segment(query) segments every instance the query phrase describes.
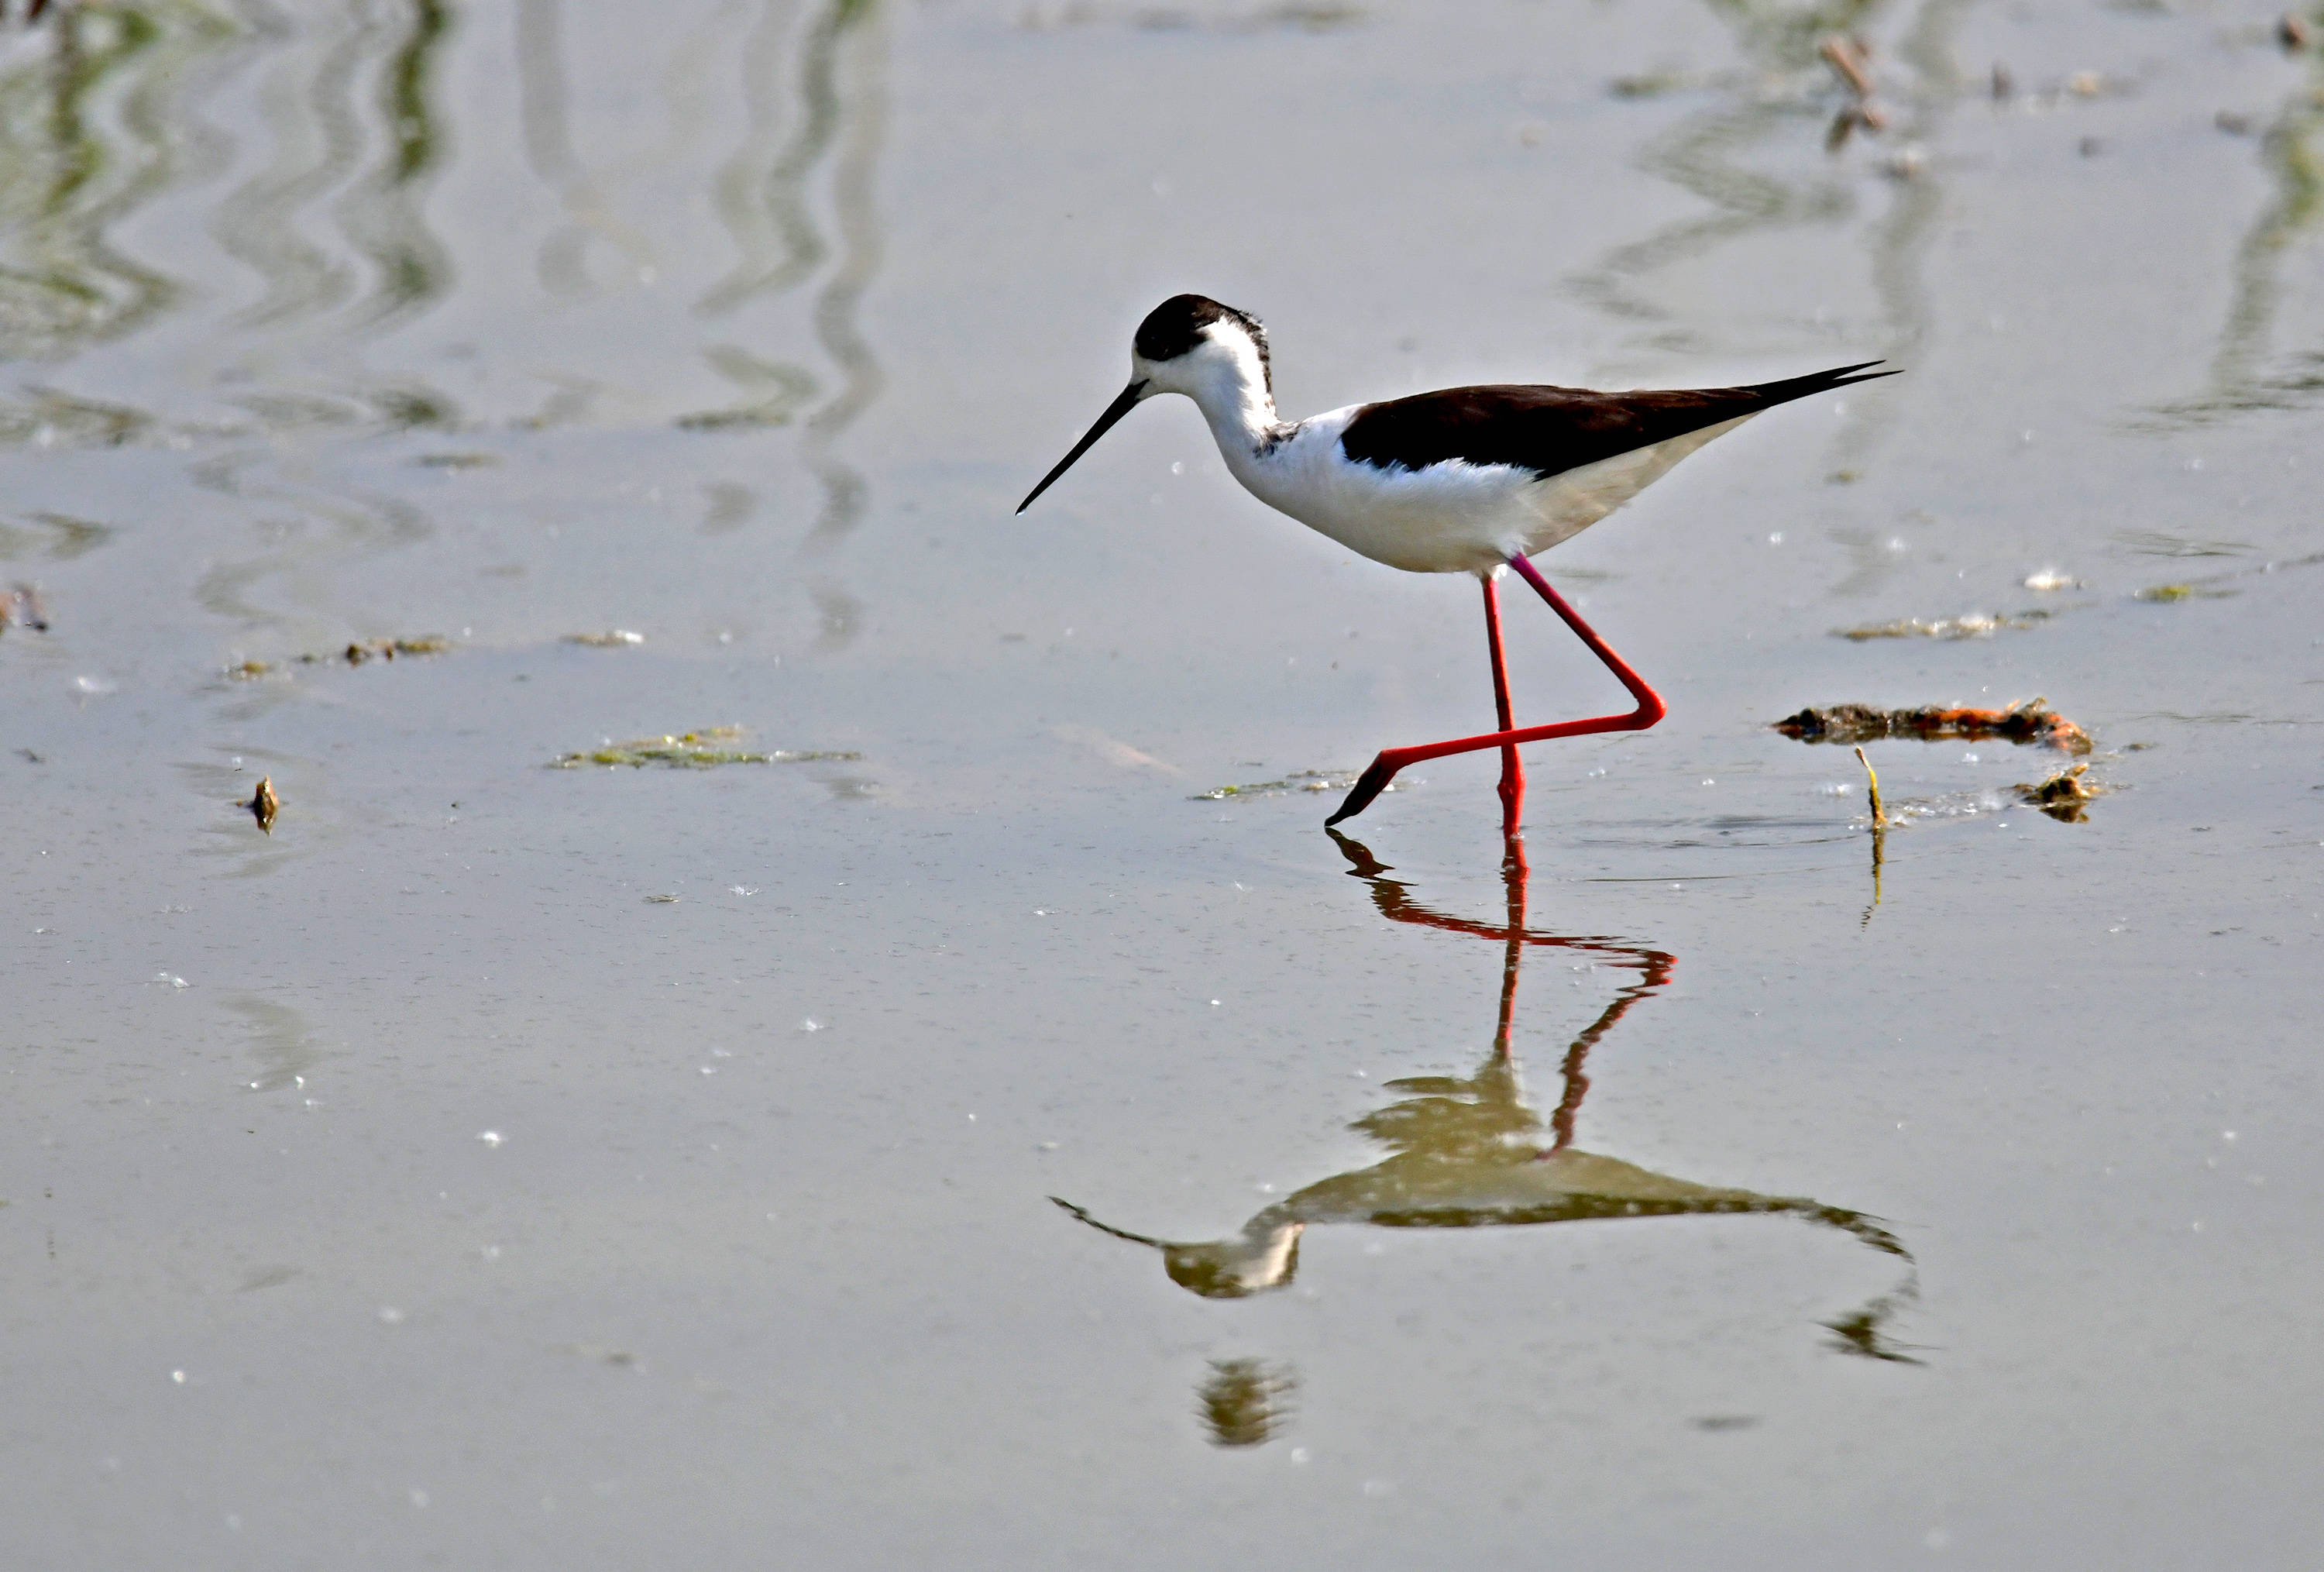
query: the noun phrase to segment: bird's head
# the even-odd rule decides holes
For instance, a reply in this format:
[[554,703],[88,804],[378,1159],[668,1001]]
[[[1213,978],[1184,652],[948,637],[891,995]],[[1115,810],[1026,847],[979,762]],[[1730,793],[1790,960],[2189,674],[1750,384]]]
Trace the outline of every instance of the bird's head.
[[1207,406],[1214,401],[1231,403],[1253,389],[1271,402],[1271,373],[1265,329],[1255,317],[1198,294],[1181,294],[1161,303],[1142,320],[1133,339],[1130,382],[1083,438],[1025,499],[1017,511],[1021,513],[1115,424],[1143,400],[1164,393],[1183,393]]
[[1251,1219],[1240,1234],[1228,1239],[1198,1243],[1176,1243],[1130,1233],[1099,1221],[1085,1209],[1053,1195],[1052,1202],[1082,1222],[1109,1235],[1157,1249],[1162,1255],[1167,1274],[1179,1286],[1207,1299],[1241,1298],[1287,1285],[1296,1274],[1299,1242],[1305,1225],[1283,1216],[1278,1208],[1268,1208]]

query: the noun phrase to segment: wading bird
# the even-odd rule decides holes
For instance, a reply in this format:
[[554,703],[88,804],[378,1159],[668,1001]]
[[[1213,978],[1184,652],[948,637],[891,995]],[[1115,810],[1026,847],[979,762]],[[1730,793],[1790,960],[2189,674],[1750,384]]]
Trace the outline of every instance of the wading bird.
[[[1897,373],[1868,371],[1877,360],[1761,384],[1726,388],[1605,393],[1545,385],[1471,385],[1342,408],[1292,423],[1280,420],[1274,404],[1267,337],[1257,318],[1200,295],[1184,294],[1157,306],[1136,330],[1130,384],[1018,509],[1022,513],[1114,424],[1146,398],[1182,393],[1199,406],[1234,477],[1259,499],[1368,558],[1411,572],[1472,572],[1481,580],[1499,723],[1493,733],[1379,752],[1326,824],[1360,813],[1405,766],[1427,759],[1490,748],[1501,750],[1504,829],[1518,827],[1525,782],[1517,746],[1530,741],[1653,726],[1667,711],[1662,699],[1544,578],[1528,559],[1609,514],[1686,456],[1766,409],[1820,392]],[[1503,655],[1496,580],[1505,566],[1517,571],[1637,699],[1630,712],[1519,728],[1514,723]]]

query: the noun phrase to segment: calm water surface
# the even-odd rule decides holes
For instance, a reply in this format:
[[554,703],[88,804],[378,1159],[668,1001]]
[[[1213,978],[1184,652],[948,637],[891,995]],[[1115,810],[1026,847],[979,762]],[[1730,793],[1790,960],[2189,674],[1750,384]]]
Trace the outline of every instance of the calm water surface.
[[[2324,1549],[2318,949],[2324,929],[2324,54],[2279,47],[2273,0],[2176,6],[1536,0],[1277,6],[825,1],[61,5],[0,46],[0,572],[28,587],[0,644],[8,912],[0,1094],[0,1537],[12,1567],[2309,1567]],[[1472,587],[1366,564],[1240,494],[1183,403],[1143,410],[1023,518],[1013,504],[1115,392],[1137,317],[1189,288],[1265,316],[1287,413],[1467,380],[1718,384],[1886,356],[1911,375],[1755,422],[1543,564],[1674,705],[1653,733],[1536,748],[1528,838],[1506,858],[1485,757],[1420,767],[1335,840],[1300,776],[1490,722]],[[2040,695],[2090,732],[2102,797],[2061,823],[2014,795],[2065,761],[2005,743],[1886,741],[1870,751],[1900,826],[1874,839],[1854,758],[1767,729],[1803,704],[2003,704]],[[1583,714],[1617,696],[1553,620],[1511,603],[1520,714]],[[560,756],[714,726],[775,763],[555,770]],[[1866,39],[1885,130],[1832,137],[1848,97],[1816,50],[1836,30]],[[434,635],[444,652],[346,662],[350,643]],[[265,776],[282,800],[270,836],[241,808]]]

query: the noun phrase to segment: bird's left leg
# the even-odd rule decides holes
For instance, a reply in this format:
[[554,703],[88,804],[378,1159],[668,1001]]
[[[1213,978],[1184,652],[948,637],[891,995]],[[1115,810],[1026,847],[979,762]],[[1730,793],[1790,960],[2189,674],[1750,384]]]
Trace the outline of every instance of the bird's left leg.
[[1577,614],[1522,554],[1513,554],[1508,560],[1638,701],[1632,712],[1516,729],[1505,728],[1496,733],[1416,746],[1383,750],[1360,776],[1339,809],[1326,821],[1327,826],[1344,820],[1368,807],[1402,768],[1425,760],[1487,748],[1511,749],[1524,743],[1560,737],[1652,727],[1668,713],[1664,700]]

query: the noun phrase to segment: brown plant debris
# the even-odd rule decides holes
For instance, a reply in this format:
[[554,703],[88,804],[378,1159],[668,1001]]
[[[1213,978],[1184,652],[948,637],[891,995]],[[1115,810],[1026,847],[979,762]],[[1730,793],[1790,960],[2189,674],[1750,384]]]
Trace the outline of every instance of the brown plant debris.
[[1794,739],[1812,743],[1856,744],[1894,738],[1928,741],[2000,739],[2018,744],[2038,743],[2076,754],[2090,753],[2092,742],[2079,726],[2045,707],[2045,700],[2038,697],[2005,709],[1926,707],[1892,709],[1853,704],[1806,708],[1772,724],[1774,729]]
[[[349,643],[342,650],[298,655],[299,663],[316,664],[341,662],[356,667],[374,659],[392,661],[400,656],[432,655],[446,652],[453,647],[449,640],[438,635],[425,635],[410,638],[386,638]],[[245,662],[244,666],[258,665],[263,672],[263,663]]]
[[699,769],[728,764],[764,764],[816,762],[861,762],[862,754],[850,751],[750,751],[733,746],[746,735],[741,726],[717,726],[607,744],[595,749],[565,754],[551,763],[551,768],[619,767],[641,768],[650,765]]
[[595,648],[619,648],[641,645],[646,641],[644,635],[631,630],[616,628],[601,632],[575,633],[564,636],[564,642]]
[[250,810],[262,830],[271,836],[272,826],[280,809],[280,800],[269,777],[263,777],[256,787],[253,799],[241,806]]
[[2084,805],[2104,793],[2106,788],[2085,781],[2088,763],[2079,763],[2050,776],[2038,783],[2018,783],[2011,789],[2017,792],[2021,800],[2063,822],[2084,822]]

